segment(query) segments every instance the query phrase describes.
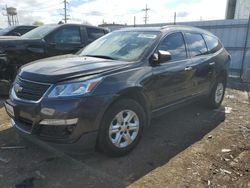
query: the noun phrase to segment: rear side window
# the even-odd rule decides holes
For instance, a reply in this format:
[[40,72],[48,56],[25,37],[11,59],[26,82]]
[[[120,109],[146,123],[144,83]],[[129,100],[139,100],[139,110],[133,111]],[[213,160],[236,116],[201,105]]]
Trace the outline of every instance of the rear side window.
[[214,53],[221,49],[222,47],[222,46],[218,39],[215,37],[204,34],[203,36],[206,42],[208,49],[209,53]]
[[205,54],[207,53],[207,48],[204,40],[201,34],[195,33],[185,33],[187,45],[188,45],[189,50],[191,57],[193,57]]
[[158,49],[158,50],[162,50],[167,51],[171,53],[171,61],[176,60],[181,60],[186,58],[187,57],[185,45],[182,33],[178,32],[179,33],[174,33],[169,35],[159,44]]
[[58,44],[65,44],[63,43],[70,44],[80,44],[81,42],[80,32],[80,28],[76,26],[72,27],[68,27],[62,28],[57,31],[51,36],[50,40],[55,43]]
[[104,30],[96,28],[92,28],[88,27],[86,29],[88,37],[88,41],[89,43],[94,41],[95,40],[101,37],[105,34],[104,31]]

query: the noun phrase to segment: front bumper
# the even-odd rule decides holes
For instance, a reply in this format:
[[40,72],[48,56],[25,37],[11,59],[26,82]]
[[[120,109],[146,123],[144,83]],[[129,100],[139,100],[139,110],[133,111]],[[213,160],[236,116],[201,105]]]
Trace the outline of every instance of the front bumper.
[[[42,140],[37,137],[37,135],[33,135],[24,131],[20,126],[20,123],[19,125],[15,123],[15,122],[12,118],[11,120],[11,125],[16,129],[18,134],[31,142],[36,144],[49,151],[51,151],[57,153],[58,153],[58,149],[64,152],[66,152],[72,154],[86,154],[86,152],[93,151],[96,145],[96,140],[98,133],[97,131],[86,133],[84,134],[78,139],[73,143],[63,143],[49,142]],[[56,150],[54,149],[55,147],[56,149]],[[60,152],[59,155],[61,155]]]
[[[7,110],[6,110],[8,114],[11,118],[11,125],[15,128],[21,133],[25,135],[30,135],[35,136],[40,139],[46,141],[51,142],[55,144],[70,144],[82,142],[82,141],[88,145],[92,143],[96,140],[97,135],[100,123],[103,115],[110,102],[112,101],[112,96],[108,95],[104,96],[88,96],[80,98],[49,99],[43,99],[38,103],[30,103],[26,101],[11,99],[7,100],[5,106],[10,105],[13,109],[13,113],[11,113]],[[79,119],[77,123],[72,125],[41,125],[40,122],[45,119],[75,119]]]

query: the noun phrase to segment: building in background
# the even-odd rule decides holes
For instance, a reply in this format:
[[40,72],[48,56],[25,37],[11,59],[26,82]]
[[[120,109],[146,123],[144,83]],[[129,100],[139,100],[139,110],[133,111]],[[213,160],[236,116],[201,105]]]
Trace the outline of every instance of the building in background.
[[226,16],[225,14],[226,19],[248,19],[250,11],[250,0],[228,0],[227,3]]
[[99,25],[98,26],[98,27],[102,27],[107,28],[111,31],[112,31],[126,27],[125,23],[124,25],[122,24],[108,23],[104,23]]

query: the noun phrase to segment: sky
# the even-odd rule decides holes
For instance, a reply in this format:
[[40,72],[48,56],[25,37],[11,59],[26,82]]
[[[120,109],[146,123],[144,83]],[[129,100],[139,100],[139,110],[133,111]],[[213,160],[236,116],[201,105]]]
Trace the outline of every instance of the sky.
[[[149,18],[147,23],[158,23],[173,22],[174,16],[174,12],[176,12],[176,22],[205,20],[224,19],[225,17],[225,13],[227,0],[68,0],[68,14],[70,19],[67,23],[89,23],[93,25],[97,25],[104,22],[107,23],[128,24],[129,25],[134,23],[134,16],[136,19],[136,24],[144,24],[143,18],[145,13],[142,9],[145,9],[146,3],[149,9],[148,14]],[[31,24],[35,21],[41,21],[46,24],[53,23],[57,23],[63,19],[63,6],[62,0],[0,0],[0,28],[3,28],[7,26],[7,18],[4,10],[6,3],[8,7],[13,7],[17,8],[18,18],[20,24]]]

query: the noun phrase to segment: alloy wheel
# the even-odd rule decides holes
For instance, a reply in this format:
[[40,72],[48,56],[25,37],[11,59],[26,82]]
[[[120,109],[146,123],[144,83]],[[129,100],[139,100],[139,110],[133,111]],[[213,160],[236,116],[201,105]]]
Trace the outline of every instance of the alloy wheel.
[[113,145],[119,148],[124,148],[128,146],[132,143],[133,143],[137,136],[139,131],[140,125],[139,119],[137,114],[134,111],[130,110],[123,110],[117,114],[113,119],[111,122],[109,129],[109,138]]
[[220,103],[221,99],[222,101],[224,91],[224,87],[223,83],[219,82],[221,83],[218,83],[218,84],[215,91],[215,101],[217,104]]

